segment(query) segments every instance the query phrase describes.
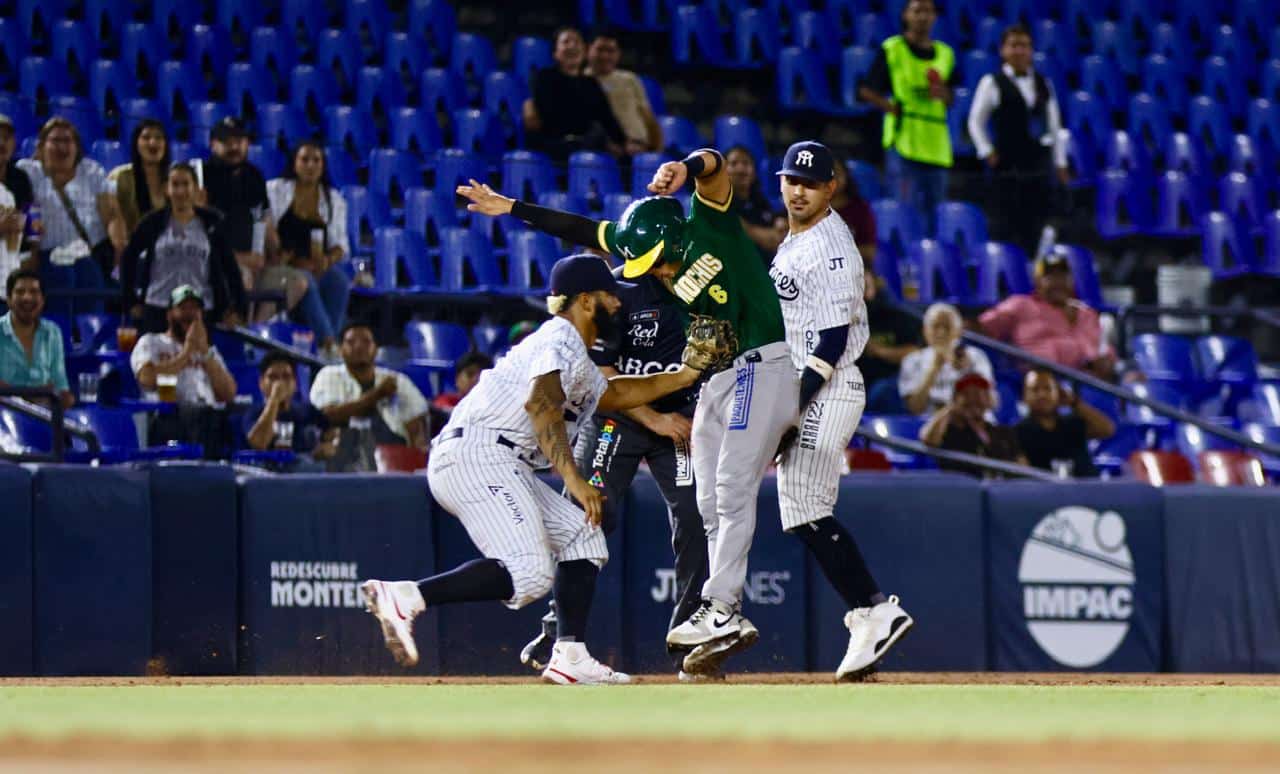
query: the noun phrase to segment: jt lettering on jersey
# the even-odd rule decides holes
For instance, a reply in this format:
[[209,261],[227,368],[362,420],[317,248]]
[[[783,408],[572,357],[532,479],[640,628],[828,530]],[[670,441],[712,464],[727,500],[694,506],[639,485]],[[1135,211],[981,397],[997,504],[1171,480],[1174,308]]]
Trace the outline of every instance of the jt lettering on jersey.
[[[711,284],[714,279],[722,270],[724,266],[722,261],[708,253],[703,253],[674,284],[673,288],[676,296],[686,304],[692,304],[697,297]],[[724,303],[727,299],[727,293],[717,285],[712,287],[709,295],[719,303]]]

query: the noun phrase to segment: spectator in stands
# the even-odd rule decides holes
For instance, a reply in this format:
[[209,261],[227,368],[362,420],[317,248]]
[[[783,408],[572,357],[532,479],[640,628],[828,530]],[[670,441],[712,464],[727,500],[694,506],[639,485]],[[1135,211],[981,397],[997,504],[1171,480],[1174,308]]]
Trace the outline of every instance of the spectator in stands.
[[324,367],[315,375],[310,392],[311,403],[323,413],[331,426],[343,428],[338,450],[330,464],[330,470],[373,470],[373,446],[383,444],[407,445],[425,450],[428,436],[426,426],[427,402],[419,390],[406,375],[374,365],[378,347],[371,327],[365,323],[351,322],[342,330],[340,347],[343,364]]
[[0,114],[0,181],[13,195],[18,210],[26,212],[34,200],[32,184],[26,172],[19,167],[14,157],[17,142],[15,126],[9,115]]
[[950,46],[931,37],[938,14],[933,0],[908,0],[901,17],[902,33],[886,39],[858,91],[860,98],[884,112],[882,143],[886,154],[885,165],[886,175],[896,198],[919,209],[924,219],[928,234],[936,234],[936,207],[945,198],[949,170],[954,161],[946,115],[960,79],[955,54]]
[[478,381],[482,372],[493,367],[493,360],[486,354],[473,350],[462,355],[455,363],[455,376],[454,381],[455,391],[443,393],[435,397],[432,403],[433,407],[450,413],[461,399],[467,395]]
[[202,444],[206,460],[224,458],[231,450],[233,437],[228,416],[223,406],[234,399],[238,386],[218,351],[212,344],[203,320],[205,303],[200,290],[191,285],[181,285],[172,291],[167,315],[169,327],[163,332],[146,334],[140,337],[130,356],[130,362],[135,378],[149,400],[161,400],[159,386],[164,378],[175,377],[176,411],[158,413],[152,417],[148,439],[151,444],[163,444],[171,441]]
[[[1115,426],[1111,419],[1082,400],[1078,394],[1061,388],[1052,372],[1036,369],[1026,373],[1023,389],[1023,399],[1029,414],[1016,425],[1019,443],[1030,465],[1066,476],[1093,477],[1098,474],[1088,450],[1089,439],[1107,439],[1115,433]],[[1064,408],[1070,413],[1061,413]]]
[[870,260],[863,253],[864,269],[864,299],[866,304],[870,336],[857,365],[862,374],[867,393],[866,411],[871,414],[898,414],[907,413],[899,392],[898,378],[903,360],[910,354],[919,350],[921,343],[921,327],[917,318],[900,308],[881,283]]
[[730,148],[725,154],[725,164],[733,189],[733,207],[740,217],[745,231],[757,247],[766,266],[770,264],[777,249],[788,232],[787,219],[774,211],[769,203],[757,174],[755,159],[746,147],[739,145]]
[[[1001,40],[1001,67],[978,82],[968,117],[968,129],[978,156],[991,171],[987,211],[993,238],[1013,242],[1033,256],[1048,216],[1053,196],[1053,169],[1062,185],[1070,180],[1064,140],[1060,134],[1061,116],[1053,84],[1032,68],[1033,44],[1030,31],[1020,23],[1004,29]],[[988,131],[989,121],[995,138]]]
[[273,287],[286,285],[292,276],[289,269],[301,272],[308,286],[300,304],[304,322],[315,331],[325,355],[332,358],[337,356],[336,335],[343,327],[352,281],[338,264],[349,256],[350,248],[347,231],[347,204],[344,197],[330,182],[324,148],[316,141],[304,141],[295,148],[282,177],[267,182],[267,193],[279,248],[273,264],[264,273],[264,285]]
[[[992,424],[986,417],[992,407],[992,383],[980,373],[970,372],[956,382],[953,396],[947,405],[937,411],[921,429],[920,440],[929,446],[946,450],[963,452],[1002,461],[1027,464],[1014,428]],[[986,477],[994,477],[975,466],[939,460],[939,468]]]
[[14,195],[4,184],[0,182],[0,283],[5,282],[10,273],[20,268],[22,263],[20,252],[26,218],[22,211],[17,208]]
[[160,332],[171,326],[170,297],[179,286],[193,286],[203,301],[207,318],[212,322],[239,324],[243,318],[245,305],[241,276],[230,245],[224,218],[216,211],[195,205],[197,188],[195,172],[188,163],[171,165],[163,182],[167,205],[144,216],[134,230],[121,260],[122,304],[146,332]]
[[1035,289],[1032,295],[1019,294],[1010,296],[981,315],[979,321],[982,331],[991,337],[1008,342],[1033,354],[1063,366],[1091,371],[1097,377],[1110,380],[1116,377],[1118,364],[1115,354],[1103,341],[1098,313],[1074,297],[1071,268],[1065,256],[1055,251],[1037,258],[1034,269]]
[[978,373],[991,385],[994,378],[990,360],[982,350],[975,346],[965,344],[960,337],[964,323],[955,307],[944,303],[934,303],[927,309],[924,316],[923,331],[926,347],[909,353],[902,359],[898,385],[900,395],[908,412],[916,414],[931,413],[952,403],[955,386],[960,378],[969,373]]
[[537,330],[539,324],[535,321],[524,320],[514,323],[510,328],[508,332],[508,347],[514,347],[522,340]]
[[266,353],[259,364],[259,388],[264,399],[262,404],[244,414],[244,430],[249,447],[255,450],[289,450],[300,456],[303,462],[330,460],[336,451],[337,433],[324,434],[328,424],[323,413],[306,401],[294,401],[297,385],[294,364],[287,355],[277,351]]
[[638,76],[632,71],[618,68],[621,52],[618,33],[610,28],[595,33],[587,52],[588,74],[598,81],[626,138],[625,151],[628,155],[661,150],[663,146],[663,133],[650,104],[644,85]]
[[[106,277],[114,271],[127,240],[127,232],[116,201],[114,186],[107,178],[101,164],[85,156],[79,133],[73,124],[65,118],[53,117],[40,129],[35,157],[17,162],[31,180],[35,203],[40,207],[43,227],[39,268],[46,291],[62,288],[100,289],[106,286]],[[49,305],[50,311],[70,317],[72,307],[70,300],[59,299]],[[77,301],[75,309],[102,312],[101,300]]]
[[33,268],[37,267],[35,260],[29,257],[23,258],[21,252],[31,250],[32,244],[23,244],[25,233],[38,224],[27,217],[33,198],[31,182],[26,173],[18,167],[13,157],[16,147],[16,136],[14,124],[9,116],[0,113],[0,283],[4,282],[9,273],[22,266]]
[[29,387],[51,387],[58,392],[64,409],[74,404],[74,398],[69,389],[66,371],[62,332],[56,323],[41,318],[44,307],[44,297],[39,274],[31,269],[18,269],[7,276],[5,287],[8,312],[0,317],[0,386]]
[[[272,236],[265,232],[269,209],[265,180],[262,174],[248,159],[249,133],[241,120],[229,116],[218,122],[211,131],[212,156],[203,166],[203,183],[207,204],[225,215],[228,238],[241,271],[243,288],[253,288],[264,267],[266,241]],[[254,233],[255,225],[261,223],[264,235],[263,244],[255,244]]]
[[599,82],[583,74],[585,46],[581,33],[575,28],[563,28],[557,32],[554,54],[556,65],[540,70],[533,78],[532,97],[524,103],[523,115],[530,146],[560,161],[565,161],[571,153],[580,150],[604,151],[616,156],[625,155],[626,137]]
[[170,143],[163,124],[155,119],[144,119],[135,128],[131,136],[130,145],[131,162],[117,167],[110,172],[108,177],[115,185],[120,211],[129,234],[133,233],[143,216],[166,206],[166,175],[171,163]]
[[875,215],[869,203],[861,194],[856,182],[852,180],[844,163],[836,163],[835,168],[835,178],[837,185],[831,201],[831,208],[842,217],[854,236],[856,244],[866,266],[873,266],[876,255],[878,234]]

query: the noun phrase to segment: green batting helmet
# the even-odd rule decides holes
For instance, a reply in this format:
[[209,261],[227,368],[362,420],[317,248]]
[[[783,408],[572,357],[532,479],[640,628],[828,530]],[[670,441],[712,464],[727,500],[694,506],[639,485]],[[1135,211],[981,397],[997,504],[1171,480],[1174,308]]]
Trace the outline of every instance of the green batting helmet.
[[673,260],[681,254],[685,221],[683,207],[676,198],[665,196],[655,196],[637,200],[627,207],[616,225],[615,242],[617,250],[624,258],[623,277],[634,278],[644,275],[664,255]]

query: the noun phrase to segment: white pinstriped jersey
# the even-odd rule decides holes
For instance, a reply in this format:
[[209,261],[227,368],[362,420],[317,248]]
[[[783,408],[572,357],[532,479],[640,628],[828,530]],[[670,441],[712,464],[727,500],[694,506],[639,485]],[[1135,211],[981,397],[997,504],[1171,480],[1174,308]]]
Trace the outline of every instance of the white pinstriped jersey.
[[[842,217],[830,210],[817,224],[798,235],[789,234],[780,245],[770,270],[781,304],[787,340],[797,370],[802,370],[806,359],[815,347],[821,330],[847,324],[850,330],[845,350],[836,365],[837,370],[854,365],[866,345],[869,333],[864,296],[864,277],[862,260],[852,235]],[[834,384],[839,375],[833,375]]]
[[490,369],[483,372],[474,388],[454,409],[443,433],[457,428],[480,427],[498,432],[534,460],[537,467],[548,464],[537,443],[531,420],[525,408],[533,378],[558,370],[566,400],[564,406],[566,429],[571,445],[580,425],[594,413],[597,403],[607,388],[607,380],[590,358],[580,334],[566,318],[556,316],[545,322],[534,332],[514,347]]

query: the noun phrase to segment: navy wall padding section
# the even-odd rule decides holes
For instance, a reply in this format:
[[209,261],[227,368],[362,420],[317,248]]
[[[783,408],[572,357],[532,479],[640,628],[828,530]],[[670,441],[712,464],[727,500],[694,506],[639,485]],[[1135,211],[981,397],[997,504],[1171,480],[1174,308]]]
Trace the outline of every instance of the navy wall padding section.
[[[406,475],[356,476],[295,475],[245,480],[240,489],[240,619],[242,628],[238,648],[239,671],[248,674],[401,674],[385,647],[377,621],[365,611],[357,584],[364,579],[413,579],[434,573],[431,503],[425,476]],[[434,631],[420,619],[415,631],[422,659],[413,673],[430,674],[438,672],[438,649]]]
[[624,535],[625,575],[621,597],[615,606],[625,611],[622,648],[625,667],[639,673],[671,673],[675,666],[666,653],[665,639],[675,601],[675,582],[671,532],[666,505],[652,476],[642,471],[635,478],[628,492],[619,531]]
[[[884,670],[984,670],[987,656],[983,489],[972,477],[946,473],[857,473],[843,476],[836,511],[839,519],[853,535],[883,593],[898,595],[905,610],[913,616],[915,624],[881,663]],[[845,654],[850,636],[842,621],[847,608],[814,561],[809,559],[811,614],[809,618],[811,649],[810,670],[834,671]]]
[[[518,660],[521,649],[541,631],[541,621],[551,599],[551,594],[514,612],[499,602],[462,603],[428,610],[422,625],[434,622],[439,632],[441,672],[450,675],[521,675],[533,673]],[[622,550],[622,530],[617,530],[609,539],[610,559],[599,576],[585,642],[594,657],[616,668],[623,668],[621,647],[623,619],[621,600],[625,560]],[[480,556],[460,522],[441,506],[436,507],[437,568],[439,572],[447,571],[462,563]],[[541,475],[541,479],[558,492],[563,486],[557,477]]]
[[989,608],[993,669],[1041,671],[1071,669],[1129,672],[1155,671],[1163,667],[1164,568],[1163,498],[1159,489],[1140,484],[1115,482],[1074,482],[1066,485],[1034,482],[998,482],[987,485],[988,516]]
[[1169,668],[1178,672],[1280,672],[1280,504],[1274,489],[1187,487],[1165,488],[1165,509],[1169,627]]
[[149,470],[153,533],[153,644],[157,667],[165,673],[177,675],[212,675],[236,672],[237,584],[237,489],[235,473],[230,467],[195,464],[167,464],[154,466]]
[[34,620],[36,673],[43,675],[124,675],[144,673],[151,653],[152,549],[148,476],[144,472],[76,466],[49,465],[38,468],[34,480],[33,542],[35,611]]
[[7,463],[0,463],[0,618],[4,623],[0,628],[0,675],[29,675],[34,671],[32,633],[33,629],[32,552],[32,474],[22,467]]

